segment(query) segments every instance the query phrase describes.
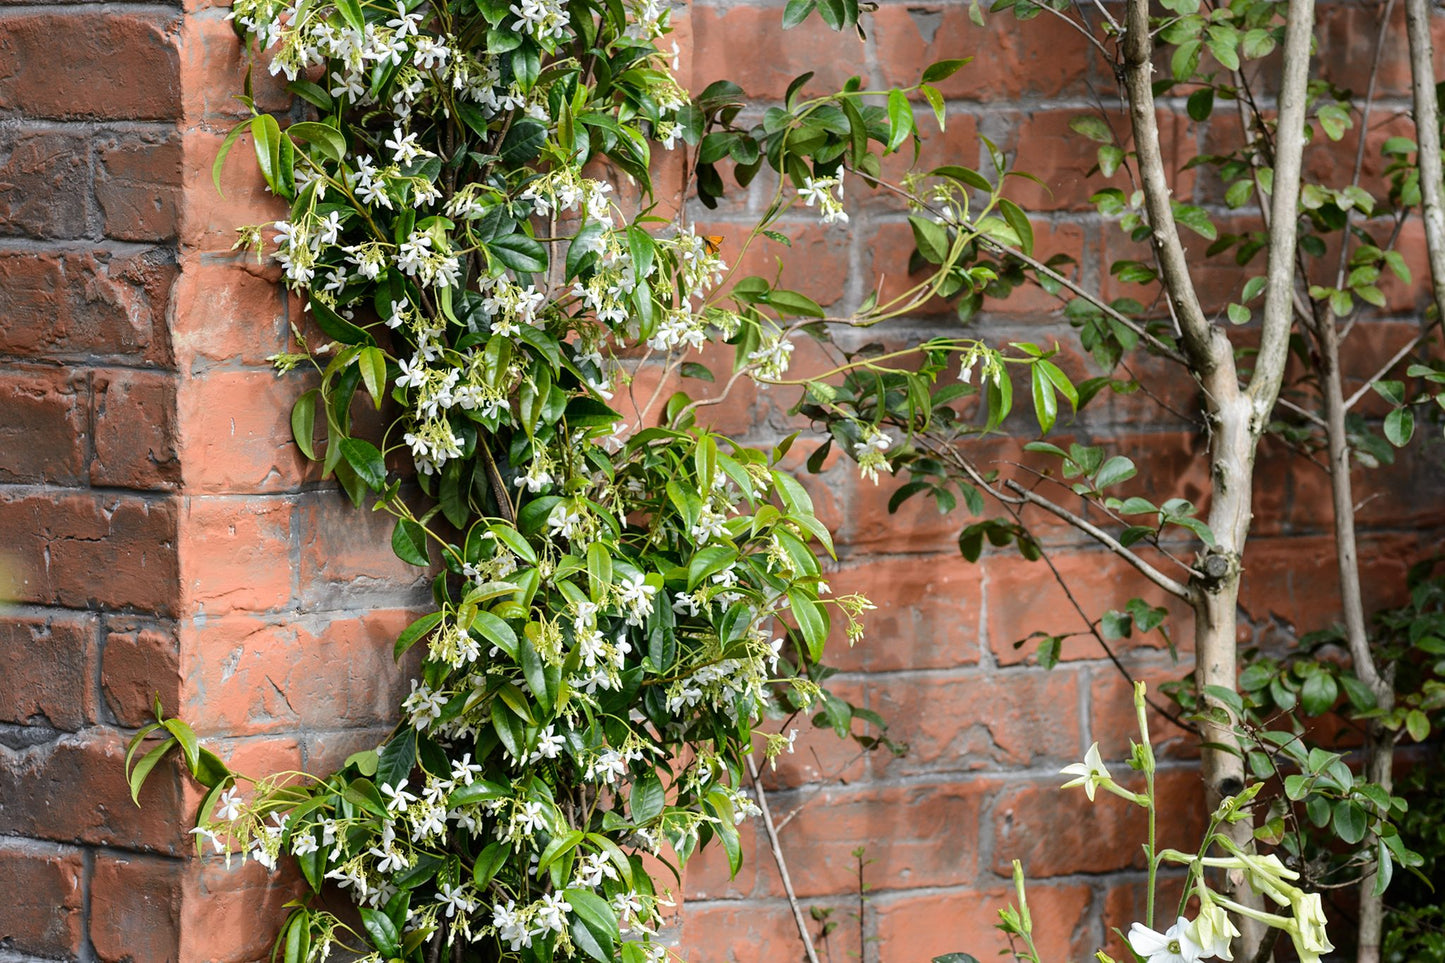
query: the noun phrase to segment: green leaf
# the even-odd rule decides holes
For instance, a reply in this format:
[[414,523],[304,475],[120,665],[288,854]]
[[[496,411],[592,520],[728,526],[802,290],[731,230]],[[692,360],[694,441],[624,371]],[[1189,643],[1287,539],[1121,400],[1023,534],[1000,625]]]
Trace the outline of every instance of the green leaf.
[[546,270],[548,262],[546,250],[541,243],[521,232],[493,239],[485,244],[486,249],[507,268],[522,273],[539,273]]
[[1431,729],[1430,721],[1427,715],[1419,709],[1411,708],[1405,716],[1405,727],[1411,738],[1417,742],[1424,742],[1428,739]]
[[384,912],[368,907],[361,907],[359,911],[361,916],[364,928],[378,950],[387,958],[398,956],[400,952],[398,940],[400,935],[396,925]]
[[1333,811],[1333,823],[1335,832],[1344,843],[1354,846],[1364,838],[1367,827],[1367,817],[1363,808],[1353,800],[1341,799],[1335,805]]
[[889,136],[884,153],[892,153],[915,131],[915,124],[911,106],[905,93],[901,89],[893,88],[888,95],[887,114],[889,122]]
[[408,564],[420,567],[428,567],[430,563],[428,552],[428,537],[424,528],[414,520],[399,518],[394,527],[391,539],[391,546],[397,557]]
[[343,438],[340,442],[340,450],[346,461],[362,480],[375,491],[382,491],[386,485],[386,470],[383,457],[376,447],[363,439],[353,438]]
[[1005,198],[999,198],[999,205],[1000,212],[1006,222],[1018,237],[1020,249],[1027,255],[1032,256],[1034,248],[1034,233],[1028,217],[1024,211],[1014,202]]
[[1103,489],[1131,478],[1137,474],[1137,470],[1132,460],[1124,456],[1118,455],[1111,457],[1101,466],[1094,479],[1095,488]]
[[359,31],[364,31],[365,27],[364,17],[359,0],[336,0],[335,5],[348,25]]
[[661,814],[665,805],[665,790],[656,772],[650,770],[634,782],[630,795],[629,804],[632,820],[638,827],[647,824]]
[[918,251],[930,264],[942,264],[946,259],[951,247],[948,228],[930,219],[911,214],[908,219]]
[[308,303],[308,308],[320,329],[330,337],[339,342],[350,345],[360,344],[375,345],[375,340],[369,333],[343,318],[328,306],[320,301],[312,299]]
[[504,167],[508,169],[518,168],[528,163],[537,157],[546,141],[547,127],[533,118],[524,118],[513,123],[497,152]]
[[502,618],[489,612],[482,611],[475,615],[470,631],[479,633],[490,642],[505,652],[515,660],[518,656],[518,640],[514,631]]
[[314,433],[316,409],[320,394],[318,389],[313,388],[302,394],[293,405],[290,420],[293,438],[299,450],[310,460],[316,460],[314,444]]
[[1215,96],[1213,86],[1207,86],[1193,92],[1187,100],[1186,109],[1190,118],[1196,122],[1201,123],[1209,119],[1213,109]]
[[250,125],[250,131],[253,137],[256,155],[263,177],[274,193],[282,194],[280,167],[280,146],[281,134],[279,126],[275,118],[268,114],[260,114],[252,118]]
[[496,875],[512,855],[510,848],[507,844],[499,841],[494,841],[485,847],[476,859],[473,869],[473,883],[479,888],[485,887]]
[[231,129],[223,141],[212,167],[212,180],[218,195],[224,196],[221,186],[221,175],[225,160],[236,140],[250,129],[250,123],[243,121]]
[[788,0],[784,11],[783,24],[783,29],[790,29],[804,22],[816,7],[816,0]]
[[974,58],[948,59],[936,62],[932,64],[924,70],[921,78],[923,83],[935,83],[951,76]]
[[404,726],[378,750],[376,781],[381,785],[396,787],[408,778],[416,763],[417,738],[415,731],[410,725]]
[[138,795],[141,787],[150,773],[168,751],[178,743],[174,737],[170,737],[148,752],[135,766],[131,771],[128,778],[132,799],[139,806]]
[[815,662],[820,660],[829,630],[829,619],[825,608],[798,588],[790,588],[787,593],[791,608],[798,623],[808,649],[810,659]]
[[438,625],[444,617],[444,613],[439,611],[427,614],[416,620],[400,633],[394,645],[394,658],[400,659],[401,655]]
[[336,129],[326,124],[315,122],[300,122],[291,125],[286,131],[289,136],[307,141],[321,150],[331,160],[341,163],[346,153],[345,137]]
[[364,347],[358,356],[358,364],[360,368],[363,383],[373,400],[375,408],[379,410],[383,401],[387,384],[385,353],[379,348],[374,346]]
[[1300,704],[1305,713],[1312,716],[1318,716],[1330,711],[1338,697],[1338,687],[1333,676],[1326,672],[1318,671],[1306,678],[1300,690]]
[[1401,407],[1393,410],[1386,416],[1383,427],[1385,436],[1390,443],[1398,448],[1408,444],[1414,433],[1415,422],[1413,411],[1408,407]]
[[577,942],[586,952],[600,963],[612,963],[619,924],[612,908],[608,902],[591,891],[578,888],[567,888],[563,895],[580,927],[575,925],[570,929],[575,941],[581,933],[586,933],[591,942],[585,938]]
[[1055,424],[1057,413],[1057,398],[1052,384],[1044,373],[1036,364],[1030,367],[1030,379],[1034,409],[1041,434],[1047,434]]
[[1090,114],[1073,117],[1069,123],[1069,127],[1077,133],[1081,134],[1091,140],[1103,144],[1112,144],[1114,140],[1113,134],[1105,121],[1097,115]]

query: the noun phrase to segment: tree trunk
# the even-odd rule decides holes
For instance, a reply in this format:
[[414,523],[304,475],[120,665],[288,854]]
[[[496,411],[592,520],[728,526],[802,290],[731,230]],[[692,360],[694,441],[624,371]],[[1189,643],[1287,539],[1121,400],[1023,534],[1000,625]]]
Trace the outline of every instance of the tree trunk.
[[[1212,396],[1210,454],[1213,491],[1208,521],[1217,544],[1200,566],[1205,576],[1193,579],[1197,685],[1206,703],[1234,718],[1227,706],[1206,694],[1208,685],[1237,691],[1237,658],[1238,606],[1243,552],[1252,512],[1252,481],[1257,441],[1254,410],[1249,396],[1221,379],[1209,379]],[[1202,732],[1202,764],[1208,805],[1212,810],[1225,797],[1236,794],[1244,787],[1245,769],[1236,734],[1230,724],[1205,722]],[[1237,959],[1252,960],[1265,936],[1265,925],[1243,918],[1238,921],[1241,933],[1235,952]],[[1240,877],[1226,880],[1233,899],[1244,905],[1263,909],[1262,900]],[[1253,846],[1252,820],[1245,820],[1224,829],[1243,850]]]

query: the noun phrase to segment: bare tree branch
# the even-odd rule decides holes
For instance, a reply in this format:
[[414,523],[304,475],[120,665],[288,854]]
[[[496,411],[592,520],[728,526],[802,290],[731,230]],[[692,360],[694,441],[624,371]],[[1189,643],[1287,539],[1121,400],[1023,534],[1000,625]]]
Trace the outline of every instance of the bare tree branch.
[[1005,479],[1003,485],[1018,496],[1020,500],[1037,506],[1063,520],[1091,537],[1132,566],[1158,587],[1185,601],[1193,601],[1193,594],[1188,586],[1162,573],[1107,532],[1078,515],[1025,487],[1013,479]]
[[1306,98],[1314,21],[1314,0],[1290,0],[1287,15],[1271,200],[1272,212],[1263,323],[1260,346],[1248,392],[1258,415],[1268,414],[1278,395],[1288,355],[1292,319],[1300,183],[1305,142]]
[[1185,352],[1195,370],[1207,376],[1220,365],[1220,354],[1215,340],[1224,336],[1211,326],[1199,302],[1172,210],[1171,194],[1161,150],[1152,85],[1153,66],[1152,62],[1153,44],[1150,33],[1147,0],[1129,0],[1125,10],[1124,61],[1124,78],[1139,169],[1151,230],[1151,237],[1170,304],[1179,324]]
[[1445,319],[1445,202],[1442,198],[1442,169],[1439,127],[1439,105],[1435,87],[1434,58],[1430,19],[1430,0],[1405,0],[1405,6],[1412,76],[1413,109],[1416,129],[1423,216],[1431,274],[1433,296],[1440,317]]
[[762,785],[755,759],[750,753],[746,758],[747,765],[773,856],[803,944],[809,963],[819,963],[801,907],[792,884],[786,861],[781,849],[765,791]]

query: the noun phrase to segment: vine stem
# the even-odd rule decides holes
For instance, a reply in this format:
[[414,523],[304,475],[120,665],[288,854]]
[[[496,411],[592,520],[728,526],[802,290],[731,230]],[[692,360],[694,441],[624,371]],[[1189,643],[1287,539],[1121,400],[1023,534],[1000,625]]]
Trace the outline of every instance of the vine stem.
[[751,754],[745,758],[773,856],[803,944],[809,963],[820,963],[801,908],[792,884],[785,857],[781,849],[765,791],[761,783],[757,763]]

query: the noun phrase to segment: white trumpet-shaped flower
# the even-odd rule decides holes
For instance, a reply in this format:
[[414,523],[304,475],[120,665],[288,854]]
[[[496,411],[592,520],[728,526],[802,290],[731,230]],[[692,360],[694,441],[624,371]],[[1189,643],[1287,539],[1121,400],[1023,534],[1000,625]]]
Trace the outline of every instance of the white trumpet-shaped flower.
[[1069,765],[1060,770],[1060,774],[1072,775],[1077,777],[1063,784],[1062,788],[1069,788],[1082,785],[1089,800],[1094,801],[1097,788],[1101,783],[1113,781],[1100,756],[1098,743],[1096,742],[1090,746],[1082,762]]

